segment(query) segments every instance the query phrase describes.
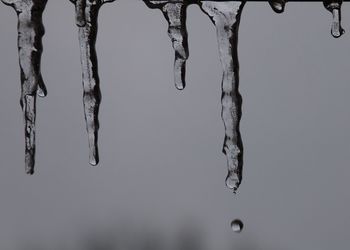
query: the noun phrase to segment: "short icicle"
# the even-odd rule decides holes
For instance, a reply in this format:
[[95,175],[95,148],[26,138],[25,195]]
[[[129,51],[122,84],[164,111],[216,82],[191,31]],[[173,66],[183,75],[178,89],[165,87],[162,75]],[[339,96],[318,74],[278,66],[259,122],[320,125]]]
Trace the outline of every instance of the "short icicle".
[[345,32],[341,25],[341,12],[342,0],[324,0],[323,3],[325,8],[332,13],[332,18],[331,33],[334,38],[338,38],[342,36]]
[[47,0],[0,0],[5,4],[14,8],[18,17],[18,47],[19,61],[21,72],[21,96],[20,103],[23,111],[25,130],[25,167],[26,173],[30,175],[34,173],[35,157],[35,131],[36,109],[36,94],[42,97],[46,96],[47,92],[42,77],[40,70],[42,50],[42,38],[44,34],[44,27],[42,21],[42,15],[46,6]]
[[97,34],[97,22],[99,10],[102,5],[107,2],[113,2],[114,0],[92,0],[72,0],[76,7],[76,23],[79,28],[80,55],[82,70],[83,96],[84,110],[87,132],[88,132],[89,154],[89,163],[94,166],[98,164],[99,160],[98,147],[98,131],[99,127],[98,114],[101,100],[100,83],[98,72],[98,66],[95,46]]
[[188,5],[186,0],[174,0],[160,1],[144,0],[147,6],[151,8],[156,8],[160,9],[163,13],[168,23],[168,34],[172,42],[172,45],[175,51],[174,70],[174,75],[175,87],[180,90],[184,89],[186,85],[185,79],[186,69],[186,62],[189,56],[188,43],[188,36],[186,26],[186,10]]
[[223,68],[222,89],[222,117],[225,128],[225,136],[223,148],[223,153],[227,156],[228,172],[226,180],[226,184],[235,194],[242,180],[243,154],[243,148],[239,125],[241,117],[241,111],[242,99],[238,89],[239,85],[239,65],[237,52],[238,34],[241,13],[244,6],[245,2],[232,1],[227,2],[204,1],[199,3],[202,10],[209,16],[216,28],[219,50],[220,60]]

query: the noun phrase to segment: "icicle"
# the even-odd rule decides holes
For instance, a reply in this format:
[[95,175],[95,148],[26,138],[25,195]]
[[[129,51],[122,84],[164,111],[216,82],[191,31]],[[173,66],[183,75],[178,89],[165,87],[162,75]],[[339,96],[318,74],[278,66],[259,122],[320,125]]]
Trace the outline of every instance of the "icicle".
[[238,90],[239,84],[239,65],[237,52],[238,32],[241,13],[244,6],[245,2],[224,2],[204,1],[200,3],[201,9],[208,15],[216,27],[220,58],[223,69],[222,88],[222,117],[225,127],[225,138],[223,148],[223,153],[227,155],[228,173],[226,180],[226,185],[235,192],[238,188],[241,182],[242,178],[243,152],[243,147],[239,127],[241,116],[241,108],[242,100]]
[[283,13],[285,8],[285,5],[287,1],[285,0],[269,0],[269,3],[273,10],[277,13]]
[[44,34],[44,27],[42,23],[42,15],[48,0],[0,0],[5,4],[14,8],[18,17],[18,44],[19,62],[21,70],[21,98],[20,103],[24,113],[25,135],[25,165],[26,173],[30,174],[34,174],[35,156],[35,130],[36,108],[36,93],[43,98],[47,93],[40,70],[42,50],[42,38]]
[[174,79],[176,88],[180,90],[184,89],[186,84],[185,82],[186,64],[189,55],[188,46],[188,37],[186,27],[186,13],[187,5],[186,0],[174,0],[160,1],[144,0],[147,6],[151,8],[156,8],[160,9],[163,13],[165,17],[168,22],[168,34],[172,42],[172,45],[175,51],[174,70]]
[[345,33],[345,32],[341,25],[341,12],[342,0],[324,0],[323,3],[326,9],[331,12],[333,17],[331,29],[331,33],[333,37],[338,38]]
[[76,22],[79,29],[79,37],[82,71],[82,79],[84,92],[83,96],[85,120],[86,120],[86,126],[88,134],[89,150],[89,163],[94,166],[98,164],[99,160],[98,147],[97,140],[98,142],[98,135],[99,123],[98,118],[99,106],[101,101],[100,84],[98,73],[98,66],[95,46],[97,34],[97,22],[99,10],[102,5],[107,2],[113,2],[114,0],[92,0],[72,0],[76,7]]

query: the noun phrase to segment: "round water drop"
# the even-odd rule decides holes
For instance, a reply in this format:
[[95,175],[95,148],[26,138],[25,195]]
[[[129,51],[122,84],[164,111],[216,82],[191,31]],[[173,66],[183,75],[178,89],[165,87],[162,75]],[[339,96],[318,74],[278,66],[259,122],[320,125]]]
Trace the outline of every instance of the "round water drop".
[[236,219],[231,222],[231,227],[234,232],[239,233],[242,231],[243,227],[244,226],[242,221],[238,219]]

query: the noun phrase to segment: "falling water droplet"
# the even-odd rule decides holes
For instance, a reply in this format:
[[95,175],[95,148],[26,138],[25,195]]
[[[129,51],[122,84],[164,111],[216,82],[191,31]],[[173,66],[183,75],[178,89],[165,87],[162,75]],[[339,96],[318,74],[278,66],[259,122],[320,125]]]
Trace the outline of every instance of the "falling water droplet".
[[243,222],[241,220],[237,219],[236,219],[232,221],[231,224],[231,230],[232,228],[233,232],[238,233],[240,233],[242,230],[244,226]]

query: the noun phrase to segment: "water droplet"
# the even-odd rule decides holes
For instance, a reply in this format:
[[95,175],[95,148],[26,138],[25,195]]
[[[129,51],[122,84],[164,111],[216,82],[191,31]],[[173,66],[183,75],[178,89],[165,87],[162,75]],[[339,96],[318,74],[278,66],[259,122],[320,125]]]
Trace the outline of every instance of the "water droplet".
[[242,230],[244,225],[242,221],[238,219],[236,219],[231,222],[231,226],[232,230],[236,233],[240,233]]

